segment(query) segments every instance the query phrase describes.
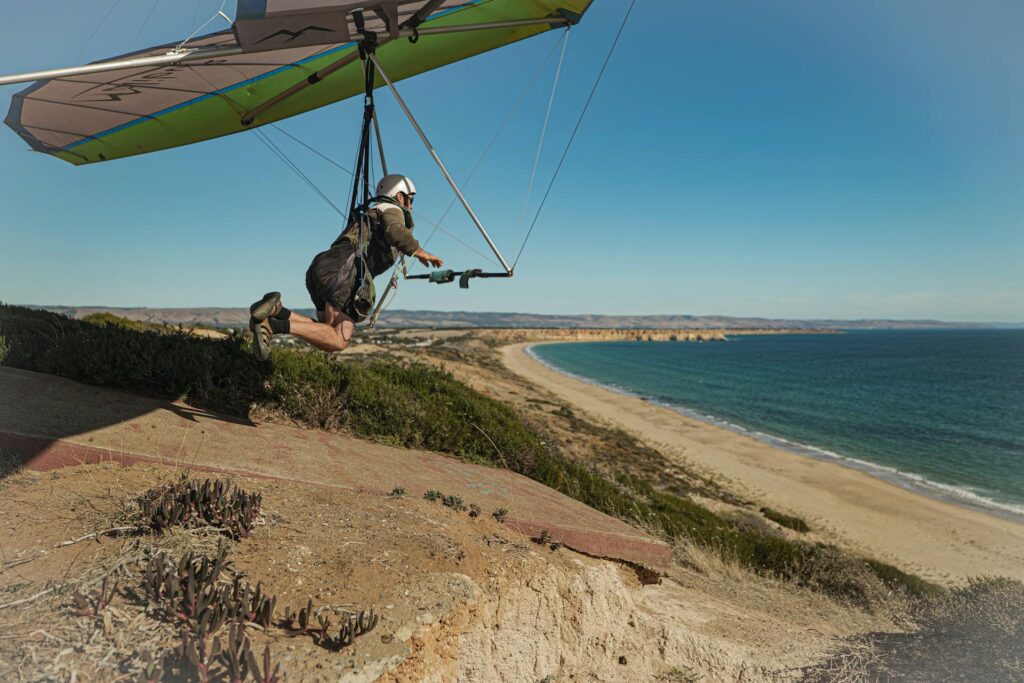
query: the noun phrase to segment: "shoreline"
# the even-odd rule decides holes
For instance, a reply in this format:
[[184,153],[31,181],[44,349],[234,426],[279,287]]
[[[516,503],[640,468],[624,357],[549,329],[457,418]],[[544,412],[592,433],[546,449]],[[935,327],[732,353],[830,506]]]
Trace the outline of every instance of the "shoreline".
[[825,455],[798,451],[791,442],[773,443],[748,431],[702,417],[554,369],[529,353],[529,348],[543,342],[524,342],[501,347],[505,367],[559,396],[577,408],[636,435],[665,453],[709,474],[757,502],[800,515],[809,523],[818,538],[843,545],[943,584],[958,584],[975,575],[1002,575],[1024,579],[1024,524],[1017,518],[932,495]]
[[613,393],[631,397],[678,413],[686,417],[754,440],[769,446],[803,456],[853,469],[893,484],[911,492],[1019,524],[1024,524],[1024,506],[1002,503],[973,493],[966,489],[933,481],[921,475],[828,450],[814,445],[793,441],[786,438],[750,429],[716,416],[702,413],[692,408],[669,403],[622,388],[608,385],[593,379],[561,369],[537,356],[532,350],[536,346],[563,342],[551,342],[543,341],[526,344],[522,351],[539,364],[552,371],[578,381]]

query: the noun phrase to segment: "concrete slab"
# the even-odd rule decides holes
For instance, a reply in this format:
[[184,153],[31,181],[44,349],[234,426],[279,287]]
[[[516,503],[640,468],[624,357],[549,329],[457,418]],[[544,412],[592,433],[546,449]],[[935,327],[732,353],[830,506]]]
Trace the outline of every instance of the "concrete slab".
[[667,544],[519,474],[467,463],[437,453],[393,448],[334,434],[274,424],[255,424],[194,409],[186,405],[82,384],[54,376],[0,367],[0,449],[19,454],[28,467],[39,470],[107,461],[122,463],[153,462],[205,471],[297,481],[348,490],[386,495],[397,485],[416,497],[433,488],[481,505],[485,514],[503,506],[509,510],[507,525],[531,537],[545,530],[572,549],[591,555],[623,560],[655,568],[670,562],[672,552]]

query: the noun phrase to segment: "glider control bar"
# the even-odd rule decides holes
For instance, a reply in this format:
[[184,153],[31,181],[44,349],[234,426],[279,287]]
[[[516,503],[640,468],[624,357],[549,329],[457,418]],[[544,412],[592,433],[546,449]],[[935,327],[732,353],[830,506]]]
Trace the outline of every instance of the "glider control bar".
[[459,276],[459,287],[465,289],[469,287],[469,280],[473,278],[507,278],[512,277],[512,273],[504,272],[494,273],[484,272],[479,269],[473,269],[462,271],[447,270],[436,270],[426,274],[412,275],[408,275],[404,278],[409,280],[418,279],[428,280],[436,284],[443,284],[452,282]]

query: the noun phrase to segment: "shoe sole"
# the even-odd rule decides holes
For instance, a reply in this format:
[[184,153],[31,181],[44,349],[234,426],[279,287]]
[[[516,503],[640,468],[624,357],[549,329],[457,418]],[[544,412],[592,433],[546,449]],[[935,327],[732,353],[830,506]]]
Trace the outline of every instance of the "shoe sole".
[[[251,318],[257,322],[261,322],[271,317],[281,310],[281,294],[278,292],[267,292],[261,300],[253,304],[250,308]],[[250,326],[252,329],[252,322]]]
[[270,354],[269,343],[264,343],[262,332],[262,327],[268,324],[264,321],[259,322],[254,324],[251,320],[250,325],[250,329],[253,335],[253,353],[259,360],[264,361],[269,360]]

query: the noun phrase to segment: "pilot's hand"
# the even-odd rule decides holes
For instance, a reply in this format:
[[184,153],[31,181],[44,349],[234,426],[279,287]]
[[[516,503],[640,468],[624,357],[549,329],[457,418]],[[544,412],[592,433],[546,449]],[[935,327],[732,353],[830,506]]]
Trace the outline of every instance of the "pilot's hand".
[[421,264],[428,267],[432,266],[435,267],[441,267],[443,263],[442,259],[427,252],[422,249],[417,249],[413,256],[418,259]]

